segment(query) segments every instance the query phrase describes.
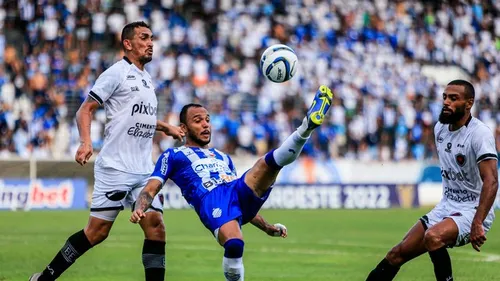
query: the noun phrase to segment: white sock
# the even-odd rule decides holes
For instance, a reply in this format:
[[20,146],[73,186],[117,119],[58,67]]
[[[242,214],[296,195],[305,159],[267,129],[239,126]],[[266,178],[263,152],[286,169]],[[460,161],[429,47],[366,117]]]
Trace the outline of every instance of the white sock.
[[276,164],[282,167],[291,163],[297,159],[309,137],[302,137],[299,131],[300,127],[296,131],[291,134],[278,148],[274,150],[273,155],[274,161],[275,159]]
[[306,116],[303,120],[302,124],[297,128],[297,131],[302,138],[309,138],[311,135],[314,129],[308,129],[308,120]]
[[223,257],[223,268],[225,279],[228,281],[243,281],[244,279],[244,267],[243,263],[242,258],[229,258]]

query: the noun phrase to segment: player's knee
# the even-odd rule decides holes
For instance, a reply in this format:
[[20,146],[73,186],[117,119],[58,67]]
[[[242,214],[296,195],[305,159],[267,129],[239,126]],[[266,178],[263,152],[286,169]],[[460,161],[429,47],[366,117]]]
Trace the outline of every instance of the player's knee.
[[399,244],[395,246],[387,253],[386,258],[389,262],[391,265],[398,266],[402,265],[405,261],[403,255],[402,246]]
[[433,251],[443,247],[445,244],[442,240],[441,235],[437,232],[432,230],[432,229],[428,229],[430,230],[427,230],[424,236],[424,242],[425,246],[428,251]]
[[236,238],[235,239],[231,239],[225,242],[224,245],[225,253],[224,251],[224,256],[227,258],[240,258],[243,256],[244,246],[244,241],[240,239]]
[[88,240],[92,246],[94,246],[100,243],[106,239],[108,237],[109,233],[109,229],[105,228],[86,228],[85,231],[85,236],[86,234]]
[[150,216],[145,223],[143,227],[146,239],[162,241],[165,241],[166,232],[164,223],[160,213],[156,214],[152,213],[147,213],[151,215]]

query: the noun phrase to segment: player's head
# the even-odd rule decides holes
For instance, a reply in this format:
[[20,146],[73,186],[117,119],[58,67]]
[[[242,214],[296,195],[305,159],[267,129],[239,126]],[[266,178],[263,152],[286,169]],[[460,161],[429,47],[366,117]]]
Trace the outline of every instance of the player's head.
[[443,107],[439,117],[439,121],[444,124],[452,124],[456,123],[466,116],[468,117],[470,115],[470,111],[474,103],[475,93],[473,85],[469,82],[464,80],[452,80],[446,87],[443,94]]
[[193,143],[202,147],[203,147],[209,144],[211,140],[211,131],[210,116],[206,108],[199,104],[190,103],[184,106],[181,111],[179,119],[181,129],[185,132],[187,144]]
[[138,21],[127,24],[123,29],[121,36],[121,43],[124,50],[127,56],[135,57],[140,63],[145,64],[152,60],[153,50],[153,35],[149,25],[142,21]]

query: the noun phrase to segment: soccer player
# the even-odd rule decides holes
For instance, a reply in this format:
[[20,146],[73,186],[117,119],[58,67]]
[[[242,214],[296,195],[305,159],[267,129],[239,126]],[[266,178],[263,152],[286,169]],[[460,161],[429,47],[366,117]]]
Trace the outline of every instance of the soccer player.
[[332,91],[325,86],[321,86],[317,92],[313,102],[301,126],[276,149],[268,153],[262,158],[257,161],[253,167],[237,179],[236,170],[230,157],[217,149],[209,148],[211,137],[210,115],[203,106],[196,104],[189,104],[184,106],[180,114],[180,125],[186,135],[186,143],[183,147],[167,149],[159,158],[154,171],[146,186],[141,192],[135,204],[134,212],[129,220],[134,223],[141,222],[145,217],[145,211],[154,203],[154,199],[168,178],[179,186],[186,201],[193,206],[201,221],[214,236],[220,245],[224,247],[223,270],[226,280],[231,281],[244,280],[244,269],[242,260],[244,245],[241,226],[249,222],[271,235],[276,236],[287,237],[286,228],[282,225],[270,225],[257,213],[269,195],[273,184],[282,167],[291,163],[297,158],[313,130],[322,124],[326,114],[331,105]]
[[[151,77],[143,67],[152,60],[153,50],[153,35],[148,25],[143,22],[132,22],[123,28],[121,40],[125,56],[101,74],[77,113],[76,117],[80,136],[80,145],[76,153],[75,160],[82,165],[86,164],[93,152],[90,136],[90,126],[93,113],[101,105],[105,106],[107,120],[103,147],[96,160],[94,171],[95,182],[88,224],[85,228],[70,236],[62,248],[43,272],[34,274],[30,277],[31,281],[55,280],[82,255],[94,246],[105,240],[119,212],[134,202],[154,168],[152,157],[152,138],[156,130],[161,131],[181,141],[184,134],[180,128],[157,120],[157,100]],[[165,263],[165,230],[162,217],[163,201],[157,195],[141,223],[145,236],[142,259],[145,270],[145,281],[164,281]]]
[[447,248],[462,246],[470,242],[473,248],[479,252],[486,239],[486,234],[490,229],[495,216],[492,206],[498,188],[497,153],[493,134],[487,126],[479,120],[471,116],[471,109],[474,103],[475,93],[472,84],[463,80],[454,80],[449,83],[443,92],[443,107],[437,124],[434,129],[436,145],[441,166],[441,173],[443,181],[443,196],[441,201],[428,213],[422,217],[409,231],[400,243],[391,249],[386,256],[368,276],[367,281],[378,281],[393,280],[399,269],[403,264],[428,251],[433,264],[436,281],[453,281],[452,266]]

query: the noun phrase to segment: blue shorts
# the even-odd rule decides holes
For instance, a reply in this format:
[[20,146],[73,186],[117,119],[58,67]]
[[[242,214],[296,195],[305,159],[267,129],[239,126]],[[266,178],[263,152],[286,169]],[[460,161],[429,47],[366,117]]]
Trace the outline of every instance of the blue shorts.
[[209,229],[214,236],[217,236],[216,233],[221,226],[230,221],[237,220],[241,226],[247,223],[255,217],[260,209],[267,199],[271,191],[271,188],[260,198],[244,183],[244,175],[236,180],[226,184],[220,185],[212,190],[204,196],[199,206],[198,213],[200,219],[207,229]]

